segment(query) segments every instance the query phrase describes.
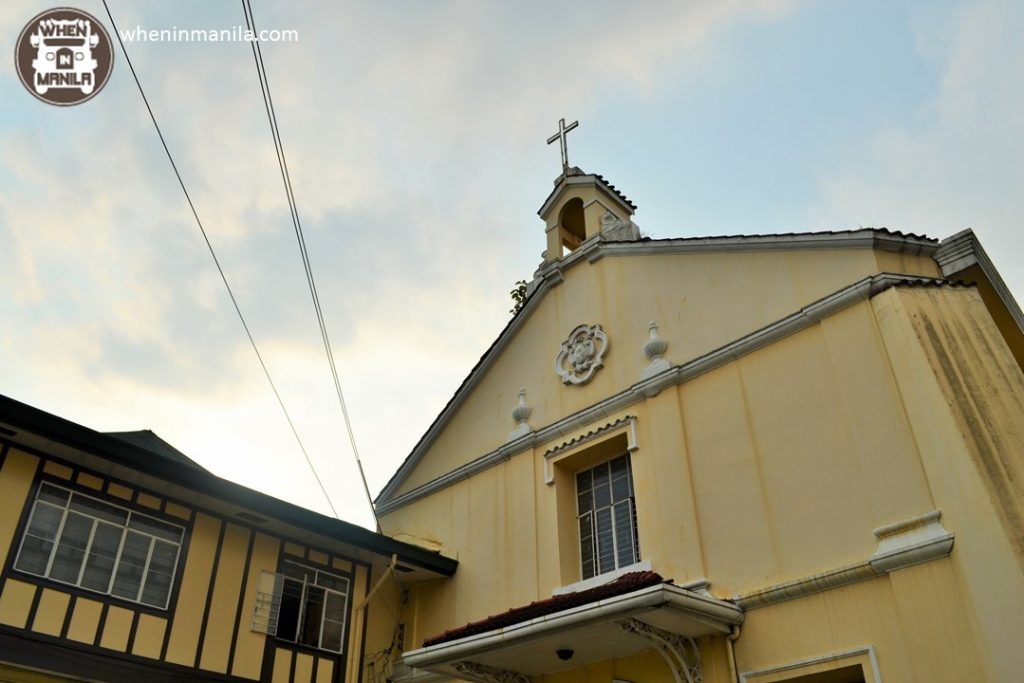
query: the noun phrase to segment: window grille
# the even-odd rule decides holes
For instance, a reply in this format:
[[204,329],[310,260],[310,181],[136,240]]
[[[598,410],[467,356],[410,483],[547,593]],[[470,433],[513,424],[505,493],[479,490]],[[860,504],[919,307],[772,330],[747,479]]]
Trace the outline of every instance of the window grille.
[[585,579],[636,563],[640,559],[636,521],[635,498],[629,454],[626,454],[587,470],[578,473],[576,477],[578,522],[580,541],[581,575]]

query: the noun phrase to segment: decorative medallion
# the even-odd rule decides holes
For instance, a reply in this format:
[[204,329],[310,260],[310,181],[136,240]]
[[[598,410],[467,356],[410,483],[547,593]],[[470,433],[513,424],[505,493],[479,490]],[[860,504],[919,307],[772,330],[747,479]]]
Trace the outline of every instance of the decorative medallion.
[[561,345],[561,349],[555,361],[555,370],[565,384],[581,385],[589,381],[598,368],[603,366],[602,358],[608,346],[608,338],[599,324],[593,325],[584,324],[575,328]]

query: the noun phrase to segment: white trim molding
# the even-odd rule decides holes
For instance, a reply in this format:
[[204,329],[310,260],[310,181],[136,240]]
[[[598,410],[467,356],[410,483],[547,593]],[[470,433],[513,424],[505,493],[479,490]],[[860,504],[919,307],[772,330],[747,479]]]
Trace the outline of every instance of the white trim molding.
[[[754,678],[784,673],[792,671],[796,675],[801,675],[800,669],[805,669],[813,666],[835,662],[841,667],[844,660],[867,659],[870,666],[870,671],[866,672],[874,678],[867,683],[882,683],[882,678],[873,644],[852,649],[800,660],[793,662],[753,671],[744,672],[740,674],[740,683],[758,683]],[[851,665],[858,662],[850,662]]]
[[620,431],[625,430],[627,439],[627,452],[633,453],[638,447],[636,416],[626,416],[561,443],[544,453],[544,468],[545,484],[554,485],[554,463],[585,445],[599,439],[602,441]]
[[1022,332],[1024,332],[1024,313],[971,229],[967,229],[941,241],[939,247],[934,254],[935,261],[939,264],[942,274],[946,277],[952,277],[961,272],[977,265],[989,281],[1001,301]]
[[872,532],[879,540],[878,548],[869,561],[877,573],[884,573],[950,555],[954,541],[954,535],[940,525],[941,512],[936,509],[925,514],[876,529]]
[[952,550],[955,535],[938,524],[942,512],[936,510],[875,529],[873,533],[879,541],[876,551],[870,558],[855,564],[829,570],[806,577],[774,585],[734,597],[732,601],[745,610],[752,609],[798,598],[882,576],[890,572],[948,556]]
[[[383,515],[443,489],[504,461],[516,454],[534,448],[575,430],[586,428],[602,418],[606,419],[668,387],[682,384],[818,323],[834,314],[896,286],[949,286],[945,279],[882,273],[864,278],[806,306],[789,315],[705,354],[640,381],[597,403],[552,422],[400,495],[396,492],[451,419],[455,412],[524,323],[526,316],[537,307],[540,296],[549,286],[543,281],[537,294],[529,298],[525,307],[513,320],[464,383],[378,497],[375,506],[378,513]],[[647,243],[607,243],[604,247],[642,245]]]

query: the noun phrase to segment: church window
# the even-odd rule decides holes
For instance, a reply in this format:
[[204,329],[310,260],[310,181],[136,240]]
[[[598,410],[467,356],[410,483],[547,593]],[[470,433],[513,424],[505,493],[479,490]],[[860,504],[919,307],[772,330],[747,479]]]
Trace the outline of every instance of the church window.
[[635,496],[629,453],[576,474],[577,514],[580,544],[581,575],[584,580],[636,563],[640,560],[636,520]]
[[96,592],[162,609],[168,606],[184,532],[184,528],[60,487],[43,482],[38,490],[15,564],[15,570]]

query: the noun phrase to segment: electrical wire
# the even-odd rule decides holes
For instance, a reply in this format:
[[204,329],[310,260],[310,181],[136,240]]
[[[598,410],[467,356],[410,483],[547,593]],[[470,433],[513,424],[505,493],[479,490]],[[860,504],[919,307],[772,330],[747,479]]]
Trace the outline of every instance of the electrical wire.
[[124,56],[161,143],[198,227],[252,348],[289,426],[318,485],[335,518],[340,518],[323,483],[320,478],[289,414],[247,323],[225,273],[176,164],[131,60],[128,54],[109,7],[107,0],[102,1]]
[[247,27],[252,37],[250,41],[268,121],[270,127],[293,226],[304,268],[308,287],[321,335],[322,342],[352,451],[357,465],[365,495],[378,532],[381,530],[367,482],[343,392],[311,265],[284,150],[265,66],[257,34],[251,0],[241,0]]

